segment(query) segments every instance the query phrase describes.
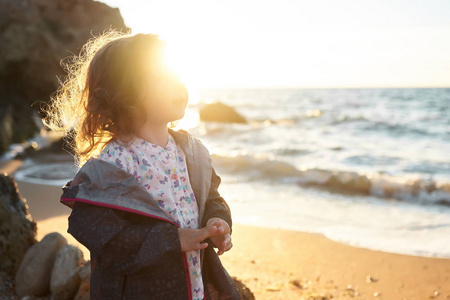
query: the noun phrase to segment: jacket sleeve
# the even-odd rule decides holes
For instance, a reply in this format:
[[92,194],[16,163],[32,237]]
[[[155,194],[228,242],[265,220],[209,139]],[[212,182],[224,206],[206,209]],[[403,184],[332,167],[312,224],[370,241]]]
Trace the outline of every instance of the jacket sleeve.
[[208,220],[214,217],[218,217],[226,221],[229,225],[231,230],[232,226],[232,221],[230,209],[228,205],[218,192],[218,188],[220,184],[221,180],[219,176],[218,176],[213,167],[212,172],[211,181],[211,185],[208,197],[205,205],[205,209],[204,220],[202,225],[205,226]]
[[127,274],[137,272],[144,268],[158,266],[167,262],[183,264],[183,260],[177,227],[170,223],[148,217],[109,208],[78,202],[74,204],[73,210],[69,218],[69,227],[68,232],[89,249],[93,258],[95,258],[97,266],[102,268],[105,272]]

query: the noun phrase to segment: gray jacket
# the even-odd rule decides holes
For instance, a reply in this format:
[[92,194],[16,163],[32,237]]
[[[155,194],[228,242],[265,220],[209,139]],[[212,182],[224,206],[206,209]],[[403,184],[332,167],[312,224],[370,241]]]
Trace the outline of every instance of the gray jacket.
[[[134,176],[107,162],[91,158],[79,171],[73,180],[64,187],[61,202],[73,209],[69,219],[69,231],[76,239],[90,250],[92,263],[91,286],[91,299],[191,299],[190,280],[186,258],[181,251],[177,225],[168,218],[146,191],[136,180]],[[171,131],[172,135],[185,153],[189,176],[199,209],[199,223],[203,227],[212,216],[222,218],[232,227],[230,211],[228,206],[217,190],[221,180],[213,169],[209,153],[200,141],[183,131]],[[240,295],[228,274],[221,264],[216,252],[210,245],[202,254],[202,271],[206,299],[240,299]]]

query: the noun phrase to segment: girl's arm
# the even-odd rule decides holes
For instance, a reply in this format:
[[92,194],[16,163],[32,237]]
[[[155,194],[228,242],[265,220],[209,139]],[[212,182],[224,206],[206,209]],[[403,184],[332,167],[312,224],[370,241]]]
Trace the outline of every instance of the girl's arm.
[[177,226],[170,223],[139,215],[108,208],[78,202],[74,204],[73,210],[69,218],[69,227],[68,232],[89,249],[92,257],[96,259],[97,266],[110,273],[130,274],[139,271],[144,268],[176,263],[183,269],[183,260]]
[[213,225],[217,227],[217,234],[209,238],[212,242],[219,250],[217,254],[220,255],[232,248],[231,235],[231,231],[232,221],[229,207],[223,198],[219,195],[218,188],[221,181],[220,177],[216,174],[214,169],[212,170],[211,185],[208,198],[205,205],[205,213],[202,225],[208,227]]
[[213,167],[212,172],[211,181],[211,185],[209,193],[207,200],[205,204],[205,212],[202,227],[206,226],[209,219],[211,219],[215,217],[224,220],[228,224],[230,228],[231,233],[232,223],[231,213],[228,205],[218,192],[218,188],[221,182],[220,176],[218,176]]

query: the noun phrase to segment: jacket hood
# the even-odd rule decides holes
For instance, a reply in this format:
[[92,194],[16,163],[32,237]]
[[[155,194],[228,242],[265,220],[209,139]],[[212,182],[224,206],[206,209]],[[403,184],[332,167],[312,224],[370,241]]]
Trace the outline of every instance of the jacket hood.
[[158,206],[145,189],[135,178],[134,176],[111,164],[97,159],[89,159],[79,171],[73,180],[63,187],[63,194],[60,199],[62,203],[72,208],[75,202],[81,202],[93,204],[100,206],[108,207],[145,215],[173,223]]

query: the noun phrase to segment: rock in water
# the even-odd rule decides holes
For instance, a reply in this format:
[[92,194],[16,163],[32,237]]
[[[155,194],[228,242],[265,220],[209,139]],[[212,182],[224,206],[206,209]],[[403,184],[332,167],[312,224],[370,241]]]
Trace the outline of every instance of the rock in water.
[[199,112],[200,120],[203,121],[219,122],[230,123],[240,123],[244,124],[248,122],[243,116],[236,112],[236,110],[231,107],[224,104],[220,102],[215,102],[217,103],[208,104],[201,108]]
[[6,0],[0,0],[0,111],[11,105],[13,117],[13,137],[12,142],[20,142],[33,136],[37,129],[32,118],[34,113],[40,106],[39,101],[46,101],[50,99],[50,94],[56,91],[59,84],[57,78],[65,75],[60,63],[61,60],[74,54],[78,54],[81,48],[93,35],[97,35],[108,29],[127,29],[118,9],[110,7],[103,3],[91,0],[79,0],[75,1],[59,0],[22,0],[18,1]]
[[0,175],[0,272],[4,272],[10,275],[14,275],[18,268],[28,248],[35,243],[36,225],[28,211],[28,206],[25,199],[20,196],[16,183],[13,178],[7,175]]
[[47,235],[38,243],[29,248],[24,257],[15,278],[17,294],[21,297],[28,295],[39,296],[43,296],[48,294],[50,289],[50,282],[51,274],[57,254],[62,247],[67,244],[67,240],[60,234],[55,232]]
[[69,300],[73,299],[77,292],[80,285],[81,279],[79,273],[79,271],[83,264],[83,254],[81,250],[71,245],[64,245],[58,252],[52,271],[50,284],[50,288],[53,300]]

